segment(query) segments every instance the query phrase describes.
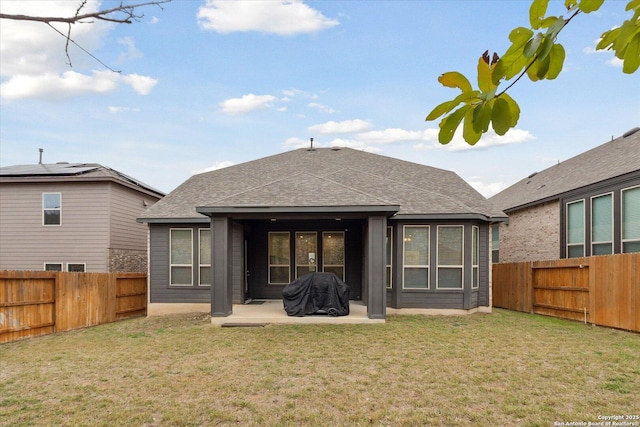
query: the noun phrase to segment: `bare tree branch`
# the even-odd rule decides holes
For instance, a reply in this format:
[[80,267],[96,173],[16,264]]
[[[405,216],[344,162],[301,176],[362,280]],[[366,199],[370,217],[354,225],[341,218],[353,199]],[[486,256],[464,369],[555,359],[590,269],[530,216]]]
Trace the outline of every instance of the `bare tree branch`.
[[[85,7],[88,0],[82,0],[79,5],[74,15],[70,17],[44,17],[16,14],[10,14],[0,13],[0,19],[4,19],[20,21],[27,21],[44,23],[66,39],[65,51],[68,61],[68,65],[72,68],[72,64],[68,49],[70,42],[108,69],[114,72],[120,73],[107,65],[91,53],[74,41],[71,36],[72,25],[78,23],[93,23],[93,20],[99,20],[121,24],[130,24],[141,19],[145,15],[141,14],[136,14],[136,9],[154,5],[163,10],[162,4],[171,2],[173,0],[156,0],[126,5],[121,2],[119,6],[90,13],[81,13]],[[68,25],[68,29],[66,35],[52,25],[52,23],[64,23]]]
[[125,5],[122,3],[116,7],[95,12],[80,14],[81,10],[86,6],[86,0],[84,0],[77,10],[75,15],[70,17],[41,17],[28,15],[0,13],[0,19],[6,19],[24,21],[40,22],[49,24],[52,23],[60,23],[75,24],[87,19],[94,19],[118,23],[123,23],[130,24],[140,19],[145,15],[136,15],[136,9],[151,5],[155,5],[162,8],[162,4],[170,2],[173,0],[159,0],[133,4],[129,5]]

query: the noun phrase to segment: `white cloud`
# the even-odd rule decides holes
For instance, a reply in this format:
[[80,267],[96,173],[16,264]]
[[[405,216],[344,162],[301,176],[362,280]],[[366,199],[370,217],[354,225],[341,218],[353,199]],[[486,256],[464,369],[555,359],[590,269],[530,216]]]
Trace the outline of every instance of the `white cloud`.
[[225,34],[235,32],[255,31],[288,36],[303,33],[314,33],[340,24],[337,20],[327,18],[320,12],[308,6],[300,0],[274,1],[251,1],[237,0],[233,1],[219,0],[208,0],[198,11],[197,16],[199,25],[203,28]]
[[522,143],[536,138],[528,131],[519,129],[512,129],[503,136],[499,136],[491,130],[482,136],[480,140],[473,146],[466,143],[463,138],[460,127],[456,132],[451,142],[445,145],[440,144],[437,140],[437,129],[432,129],[424,132],[432,131],[433,136],[428,137],[432,142],[428,144],[422,143],[413,146],[417,150],[442,149],[449,151],[461,151],[485,149],[496,146]]
[[228,167],[235,165],[235,162],[231,161],[222,161],[217,163],[216,163],[211,166],[206,168],[202,170],[194,171],[192,171],[192,175],[208,172]]
[[426,141],[433,140],[434,136],[434,132],[437,139],[437,131],[430,129],[422,131],[412,131],[396,128],[389,128],[381,131],[371,131],[359,134],[356,137],[358,140],[375,144],[385,144],[401,142],[405,142]]
[[131,74],[122,76],[123,81],[128,84],[133,88],[136,93],[143,95],[147,95],[153,88],[157,84],[158,80],[152,78],[147,76],[143,76],[136,74]]
[[313,102],[308,104],[308,107],[316,109],[322,112],[332,114],[336,112],[334,109],[325,105]]
[[129,85],[139,94],[144,95],[148,94],[158,81],[148,77],[133,74],[129,75],[121,75],[111,71],[95,71],[91,74],[87,75],[73,71],[67,71],[60,74],[49,73],[34,75],[16,74],[0,85],[0,91],[2,99],[14,100],[34,98],[39,98],[49,100],[56,100],[86,94],[103,94],[115,91],[121,81]]
[[324,123],[311,126],[307,129],[312,133],[327,134],[350,133],[361,132],[372,127],[371,123],[360,119],[355,119],[353,120],[347,120],[339,122],[333,121],[329,121]]
[[220,103],[220,106],[223,112],[230,114],[240,114],[260,109],[264,109],[272,107],[276,97],[269,95],[261,95],[250,94],[242,96],[241,98],[231,98]]
[[[31,98],[58,99],[87,94],[104,94],[116,90],[120,84],[129,84],[138,94],[147,95],[157,81],[149,77],[139,76],[135,74],[121,76],[110,71],[96,71],[90,69],[97,65],[96,61],[73,45],[69,45],[69,53],[74,69],[70,69],[65,51],[66,39],[47,25],[35,22],[3,20],[0,26],[0,74],[3,78],[1,98],[14,100]],[[52,1],[22,1],[2,0],[2,12],[12,14],[25,14],[33,16],[47,16],[66,17],[75,15],[78,3],[64,0]],[[104,42],[115,24],[102,21],[95,21],[81,25],[73,25],[71,35],[74,41],[90,52],[97,50]],[[122,39],[118,42],[128,47],[127,57],[134,57],[141,54],[135,47],[132,40]],[[82,10],[87,13],[99,10],[100,2],[96,0],[88,0]],[[52,24],[64,34],[68,31],[67,25]]]
[[475,189],[484,196],[488,198],[507,188],[507,184],[503,182],[485,182],[480,180],[476,178],[470,178],[467,182]]

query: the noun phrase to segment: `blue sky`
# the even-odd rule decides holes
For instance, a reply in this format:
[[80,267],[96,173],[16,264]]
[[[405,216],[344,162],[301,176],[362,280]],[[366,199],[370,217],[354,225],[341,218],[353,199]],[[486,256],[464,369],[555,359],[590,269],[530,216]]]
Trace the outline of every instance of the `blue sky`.
[[[502,137],[487,135],[473,148],[457,137],[446,147],[437,142],[438,123],[423,121],[434,106],[457,95],[454,89],[443,88],[436,80],[441,73],[456,70],[474,78],[478,57],[487,49],[501,53],[507,48],[510,29],[528,25],[529,0],[372,1],[226,1],[175,0],[161,8],[148,6],[139,22],[129,26],[101,23],[73,25],[72,38],[121,75],[112,72],[73,46],[69,50],[73,67],[68,66],[62,37],[43,24],[5,21],[0,24],[0,166],[38,162],[38,148],[44,148],[44,162],[96,162],[130,175],[168,193],[193,174],[307,146],[312,136],[316,146],[342,145],[455,171],[487,197],[524,177],[610,140],[640,124],[640,72],[626,76],[610,52],[593,52],[599,35],[631,16],[624,10],[627,0],[607,0],[599,12],[578,17],[559,35],[567,53],[564,71],[556,80],[534,83],[524,79],[509,91],[523,110],[517,127]],[[0,1],[1,12],[62,16],[75,12],[77,1]],[[563,14],[562,1],[552,1],[550,13]],[[93,0],[87,1],[88,10],[100,6]],[[119,2],[103,1],[103,8]]]

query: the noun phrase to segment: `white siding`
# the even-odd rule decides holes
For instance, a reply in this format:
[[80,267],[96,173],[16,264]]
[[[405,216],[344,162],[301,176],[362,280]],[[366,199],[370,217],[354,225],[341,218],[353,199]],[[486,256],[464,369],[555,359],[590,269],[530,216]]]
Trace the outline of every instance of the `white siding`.
[[[54,263],[64,263],[64,268],[69,263],[85,263],[88,272],[107,271],[108,225],[108,183],[2,183],[0,190],[0,269],[18,269],[43,270],[45,262]],[[42,192],[59,192],[62,196],[62,226],[42,226]]]

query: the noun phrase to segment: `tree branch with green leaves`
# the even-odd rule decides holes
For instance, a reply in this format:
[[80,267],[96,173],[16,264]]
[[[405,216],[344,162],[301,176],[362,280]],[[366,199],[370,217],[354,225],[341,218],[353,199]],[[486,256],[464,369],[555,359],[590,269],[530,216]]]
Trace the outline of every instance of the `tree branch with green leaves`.
[[[462,92],[453,99],[439,104],[426,116],[426,121],[432,121],[442,117],[438,139],[442,145],[450,142],[461,123],[463,139],[472,146],[491,128],[499,135],[503,135],[516,126],[520,116],[520,106],[506,92],[526,75],[532,82],[555,79],[563,69],[565,54],[564,48],[557,40],[559,34],[580,14],[589,14],[600,9],[605,0],[565,0],[566,13],[561,16],[546,16],[550,0],[533,0],[529,10],[530,28],[520,27],[513,29],[509,35],[511,45],[501,57],[495,53],[490,57],[488,50],[479,58],[477,68],[478,89],[474,89],[466,76],[455,71],[442,74],[437,80],[445,87],[457,88]],[[633,16],[617,27],[602,34],[595,50],[611,50],[623,63],[623,72],[629,74],[636,72],[640,65],[640,0],[630,0],[624,10],[633,12]],[[499,91],[501,84],[507,85]]]

